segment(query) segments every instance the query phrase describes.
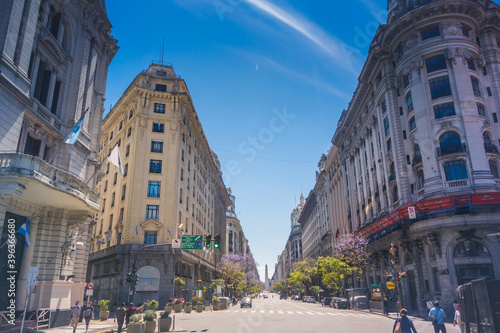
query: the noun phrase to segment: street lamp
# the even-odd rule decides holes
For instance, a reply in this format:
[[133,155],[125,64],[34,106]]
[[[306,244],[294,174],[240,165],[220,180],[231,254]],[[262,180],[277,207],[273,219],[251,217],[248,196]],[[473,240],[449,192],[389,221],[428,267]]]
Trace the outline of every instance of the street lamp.
[[397,260],[396,261],[397,250],[393,243],[391,243],[391,247],[389,251],[393,257],[393,260],[392,260],[396,277],[396,282],[398,294],[399,312],[400,312],[403,307],[403,302],[402,293],[398,269]]

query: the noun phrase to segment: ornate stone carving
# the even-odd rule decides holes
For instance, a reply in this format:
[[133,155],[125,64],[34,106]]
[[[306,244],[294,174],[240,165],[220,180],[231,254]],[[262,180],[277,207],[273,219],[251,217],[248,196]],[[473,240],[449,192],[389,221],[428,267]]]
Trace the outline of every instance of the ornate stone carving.
[[471,55],[470,51],[466,48],[462,47],[459,47],[455,48],[448,48],[446,52],[447,54],[447,59],[452,60],[454,65],[458,64],[457,63],[457,57],[461,57],[464,65],[468,64],[467,63],[467,58],[468,60],[471,56]]
[[480,57],[477,59],[477,63],[478,67],[484,68],[485,66],[486,68],[486,59],[485,61],[484,57],[480,56],[482,57]]
[[462,35],[462,26],[461,24],[457,22],[452,22],[454,23],[447,23],[442,25],[442,29],[443,35]]
[[403,46],[404,44],[404,49],[405,51],[410,49],[419,43],[419,35],[417,34],[412,34],[404,41]]
[[421,58],[419,57],[413,59],[406,64],[403,69],[403,73],[404,75],[408,75],[411,80],[412,76],[412,73],[415,69],[419,75],[420,74],[420,70],[422,67],[423,63]]

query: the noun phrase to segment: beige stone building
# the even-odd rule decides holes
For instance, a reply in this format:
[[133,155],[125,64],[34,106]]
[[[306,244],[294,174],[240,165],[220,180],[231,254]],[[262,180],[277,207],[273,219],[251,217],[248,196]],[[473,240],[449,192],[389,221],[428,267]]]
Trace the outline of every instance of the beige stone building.
[[[101,210],[92,234],[88,275],[89,279],[95,283],[95,296],[100,299],[110,299],[112,304],[128,300],[129,287],[125,283],[127,273],[132,271],[135,261],[139,282],[136,289],[135,302],[143,302],[149,299],[157,299],[162,307],[170,296],[180,295],[189,300],[199,277],[203,281],[201,285],[208,288],[214,276],[216,262],[225,251],[226,219],[226,209],[229,205],[229,198],[222,180],[219,162],[209,145],[196,112],[186,84],[169,65],[152,64],[147,70],[137,75],[103,122],[99,160],[102,164],[98,190],[101,197]],[[221,248],[211,253],[200,250],[184,250],[173,248],[172,241],[181,239],[182,233],[192,235],[221,234]],[[119,147],[123,172],[122,178],[117,167],[105,159],[115,146]],[[175,290],[172,282],[176,276],[186,281],[182,291]]]
[[[5,293],[7,271],[15,271],[15,309],[19,311],[25,308],[25,288],[29,267],[39,267],[35,291],[31,294],[27,310],[49,308],[53,312],[51,326],[66,325],[70,306],[84,297],[91,224],[99,208],[99,197],[95,190],[95,173],[98,163],[99,140],[108,67],[117,50],[117,41],[110,35],[111,27],[103,0],[81,0],[73,1],[51,0],[1,0],[0,5],[0,215],[1,224],[0,264],[0,311],[5,310],[6,305],[12,298]],[[16,232],[15,267],[7,269],[7,238],[30,218],[29,225],[30,244],[25,248],[25,237]],[[86,110],[82,130],[75,145],[62,143]]]

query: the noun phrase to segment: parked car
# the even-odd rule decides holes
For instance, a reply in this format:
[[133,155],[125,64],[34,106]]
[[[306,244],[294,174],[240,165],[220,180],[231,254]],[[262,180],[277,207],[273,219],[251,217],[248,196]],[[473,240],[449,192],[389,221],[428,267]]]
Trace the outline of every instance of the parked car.
[[247,306],[251,308],[252,306],[252,302],[251,298],[247,297],[244,297],[241,302],[240,305],[241,309],[242,308]]
[[331,300],[332,302],[332,297],[324,297],[321,303],[322,303],[322,306],[330,306]]
[[330,302],[330,307],[334,307],[337,309],[348,309],[350,308],[350,304],[348,300],[345,298],[335,297],[334,299],[333,297],[331,304]]
[[264,299],[267,299],[268,297],[267,293],[266,295],[265,293],[263,296]]
[[306,302],[311,303],[316,303],[316,300],[314,296],[309,296],[308,301]]
[[368,309],[368,300],[366,296],[355,296],[354,299],[353,303],[353,307],[356,309]]
[[286,301],[287,297],[286,293],[281,293],[280,296],[280,300],[283,299],[285,299]]

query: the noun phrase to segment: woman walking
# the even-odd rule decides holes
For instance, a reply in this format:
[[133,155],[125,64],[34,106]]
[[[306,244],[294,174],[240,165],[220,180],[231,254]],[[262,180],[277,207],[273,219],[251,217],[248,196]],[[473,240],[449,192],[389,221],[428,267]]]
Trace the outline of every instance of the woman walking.
[[407,311],[406,309],[402,309],[400,313],[400,317],[397,317],[393,327],[393,333],[417,333],[417,332],[411,319],[407,317]]

